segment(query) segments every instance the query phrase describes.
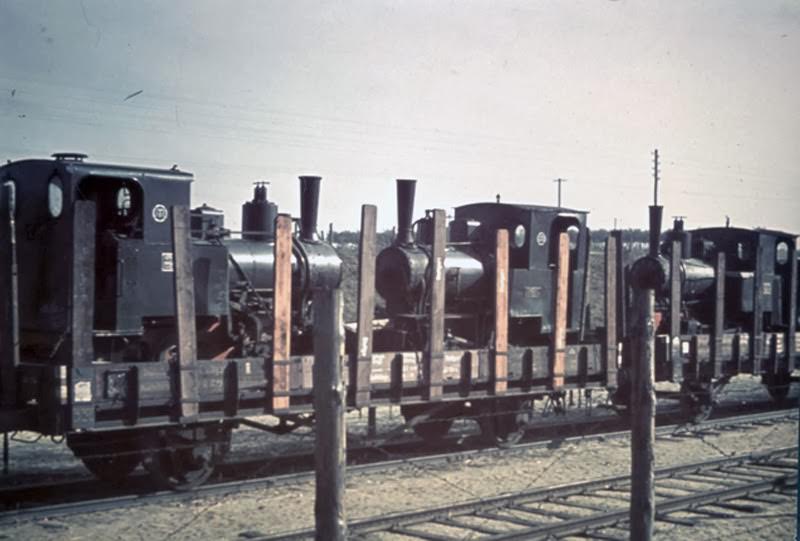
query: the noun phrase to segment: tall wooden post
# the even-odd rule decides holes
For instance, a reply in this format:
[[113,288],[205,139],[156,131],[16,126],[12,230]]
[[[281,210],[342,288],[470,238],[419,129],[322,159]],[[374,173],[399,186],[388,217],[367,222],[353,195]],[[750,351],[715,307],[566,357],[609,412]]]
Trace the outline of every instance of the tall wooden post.
[[377,208],[373,205],[362,205],[361,234],[359,246],[357,325],[356,347],[354,352],[349,375],[354,407],[361,407],[368,404],[370,400],[370,379],[373,345],[373,327],[375,296],[376,232],[376,216]]
[[569,238],[567,232],[561,232],[558,237],[557,265],[555,271],[554,306],[554,317],[551,344],[551,390],[561,390],[565,384],[566,345],[568,298],[569,270]]
[[655,513],[654,472],[655,407],[654,369],[655,363],[655,287],[664,281],[664,271],[656,257],[649,256],[638,260],[634,265],[631,272],[634,297],[633,345],[631,373],[631,459],[630,539],[649,541],[652,537]]
[[313,369],[314,402],[316,437],[315,442],[316,484],[315,507],[316,540],[324,541],[343,541],[347,538],[344,502],[346,452],[345,391],[342,378],[343,342],[343,308],[341,289],[320,289],[314,292],[314,346],[315,358]]
[[621,249],[617,242],[616,236],[611,235],[606,239],[605,254],[604,313],[605,319],[604,359],[607,388],[617,388],[617,367],[618,347],[617,314],[619,291],[617,279],[617,250]]
[[431,297],[429,314],[430,322],[427,350],[423,365],[423,376],[424,382],[423,397],[427,400],[434,401],[441,400],[443,391],[444,330],[445,312],[445,266],[446,216],[444,210],[436,209],[433,212],[433,223],[434,231],[431,249],[430,275],[431,287]]
[[492,353],[493,361],[490,368],[492,384],[490,393],[496,395],[505,394],[507,390],[508,370],[508,330],[509,252],[508,229],[498,229],[496,233],[495,278],[495,291],[494,322],[495,326],[494,345]]
[[197,346],[195,322],[195,298],[192,268],[192,260],[190,230],[190,213],[187,206],[173,206],[172,211],[172,231],[174,254],[174,282],[178,343],[180,406],[180,418],[183,422],[196,420],[199,413],[199,399],[196,363],[197,355]]
[[275,226],[273,293],[273,349],[272,358],[269,364],[267,377],[272,383],[268,411],[275,412],[288,409],[290,405],[290,369],[291,339],[291,312],[292,280],[291,270],[292,254],[292,218],[288,215],[282,214],[276,217]]

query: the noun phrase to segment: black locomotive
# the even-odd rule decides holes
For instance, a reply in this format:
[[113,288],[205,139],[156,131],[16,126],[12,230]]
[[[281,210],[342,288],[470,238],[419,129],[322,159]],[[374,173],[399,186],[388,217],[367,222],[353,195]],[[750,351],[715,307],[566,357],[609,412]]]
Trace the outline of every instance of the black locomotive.
[[[189,224],[176,224],[176,209],[189,209],[192,175],[175,169],[163,170],[90,163],[81,154],[55,154],[54,159],[11,162],[1,168],[0,282],[11,286],[0,301],[2,410],[1,431],[32,430],[48,435],[67,434],[68,444],[93,472],[105,477],[123,477],[141,461],[169,485],[178,486],[206,477],[215,458],[224,451],[239,409],[264,412],[266,397],[264,359],[272,357],[276,204],[268,202],[265,184],[257,184],[253,200],[243,205],[243,235],[234,239],[224,227],[222,213],[205,205],[191,211]],[[302,213],[299,230],[291,239],[292,314],[290,330],[295,354],[310,353],[310,290],[317,285],[337,286],[341,279],[341,261],[333,249],[317,239],[316,224],[320,177],[300,177]],[[206,363],[194,368],[205,395],[196,416],[182,415],[175,390],[179,336],[176,320],[176,234],[189,232],[179,225],[191,226],[190,270],[193,286],[193,322],[198,360],[240,359],[232,363]],[[158,429],[130,431],[117,429],[150,425]],[[252,388],[253,372],[263,384]],[[233,410],[223,398],[237,399]]]

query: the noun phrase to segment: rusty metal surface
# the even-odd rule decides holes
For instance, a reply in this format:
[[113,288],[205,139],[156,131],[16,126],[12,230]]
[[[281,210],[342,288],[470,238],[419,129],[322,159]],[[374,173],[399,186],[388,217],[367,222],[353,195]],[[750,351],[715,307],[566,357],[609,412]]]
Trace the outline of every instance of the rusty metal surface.
[[290,371],[289,361],[291,350],[291,307],[292,285],[291,267],[292,259],[292,221],[290,216],[281,214],[276,220],[275,231],[274,257],[275,265],[273,289],[274,293],[273,308],[273,347],[270,379],[271,387],[271,402],[270,407],[272,411],[288,410],[290,403],[289,393],[290,389]]

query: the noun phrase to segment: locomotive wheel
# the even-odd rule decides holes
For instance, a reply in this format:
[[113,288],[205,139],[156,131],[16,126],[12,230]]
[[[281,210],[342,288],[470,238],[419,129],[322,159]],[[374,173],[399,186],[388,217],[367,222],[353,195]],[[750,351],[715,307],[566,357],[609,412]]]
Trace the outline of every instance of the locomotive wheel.
[[122,484],[142,461],[142,456],[136,439],[127,434],[68,434],[67,439],[67,444],[76,456],[94,476],[103,481],[112,484]]
[[764,374],[762,377],[762,382],[765,386],[770,396],[774,402],[779,403],[783,402],[788,396],[791,386],[790,373],[780,373],[778,374]]
[[[453,423],[453,418],[446,410],[442,411],[439,406],[415,406],[407,405],[401,407],[401,412],[406,422],[411,424],[412,428],[417,436],[430,443],[440,442],[448,433]],[[428,419],[422,419],[414,423],[414,419],[422,415],[429,415]]]
[[142,463],[156,485],[161,488],[180,491],[190,490],[203,484],[213,473],[216,466],[225,455],[230,445],[230,429],[226,427],[202,427],[194,429],[172,430],[152,435]]
[[489,443],[502,448],[513,446],[521,440],[524,435],[526,426],[532,419],[532,401],[527,400],[521,401],[493,401],[485,408],[481,409],[477,417],[477,421],[484,439]]

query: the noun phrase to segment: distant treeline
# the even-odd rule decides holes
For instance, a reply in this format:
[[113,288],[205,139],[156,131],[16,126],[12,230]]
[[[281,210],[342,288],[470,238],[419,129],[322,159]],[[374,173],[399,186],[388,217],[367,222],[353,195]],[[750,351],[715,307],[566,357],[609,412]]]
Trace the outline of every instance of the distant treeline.
[[[358,244],[359,240],[359,231],[333,231],[332,237],[332,241],[337,244]],[[640,229],[623,229],[623,237],[626,242],[648,242],[648,231]],[[380,247],[391,245],[394,235],[393,230],[386,230],[377,234],[377,240],[376,244]],[[604,242],[609,234],[609,230],[605,229],[599,229],[591,231],[591,237],[593,242]]]

